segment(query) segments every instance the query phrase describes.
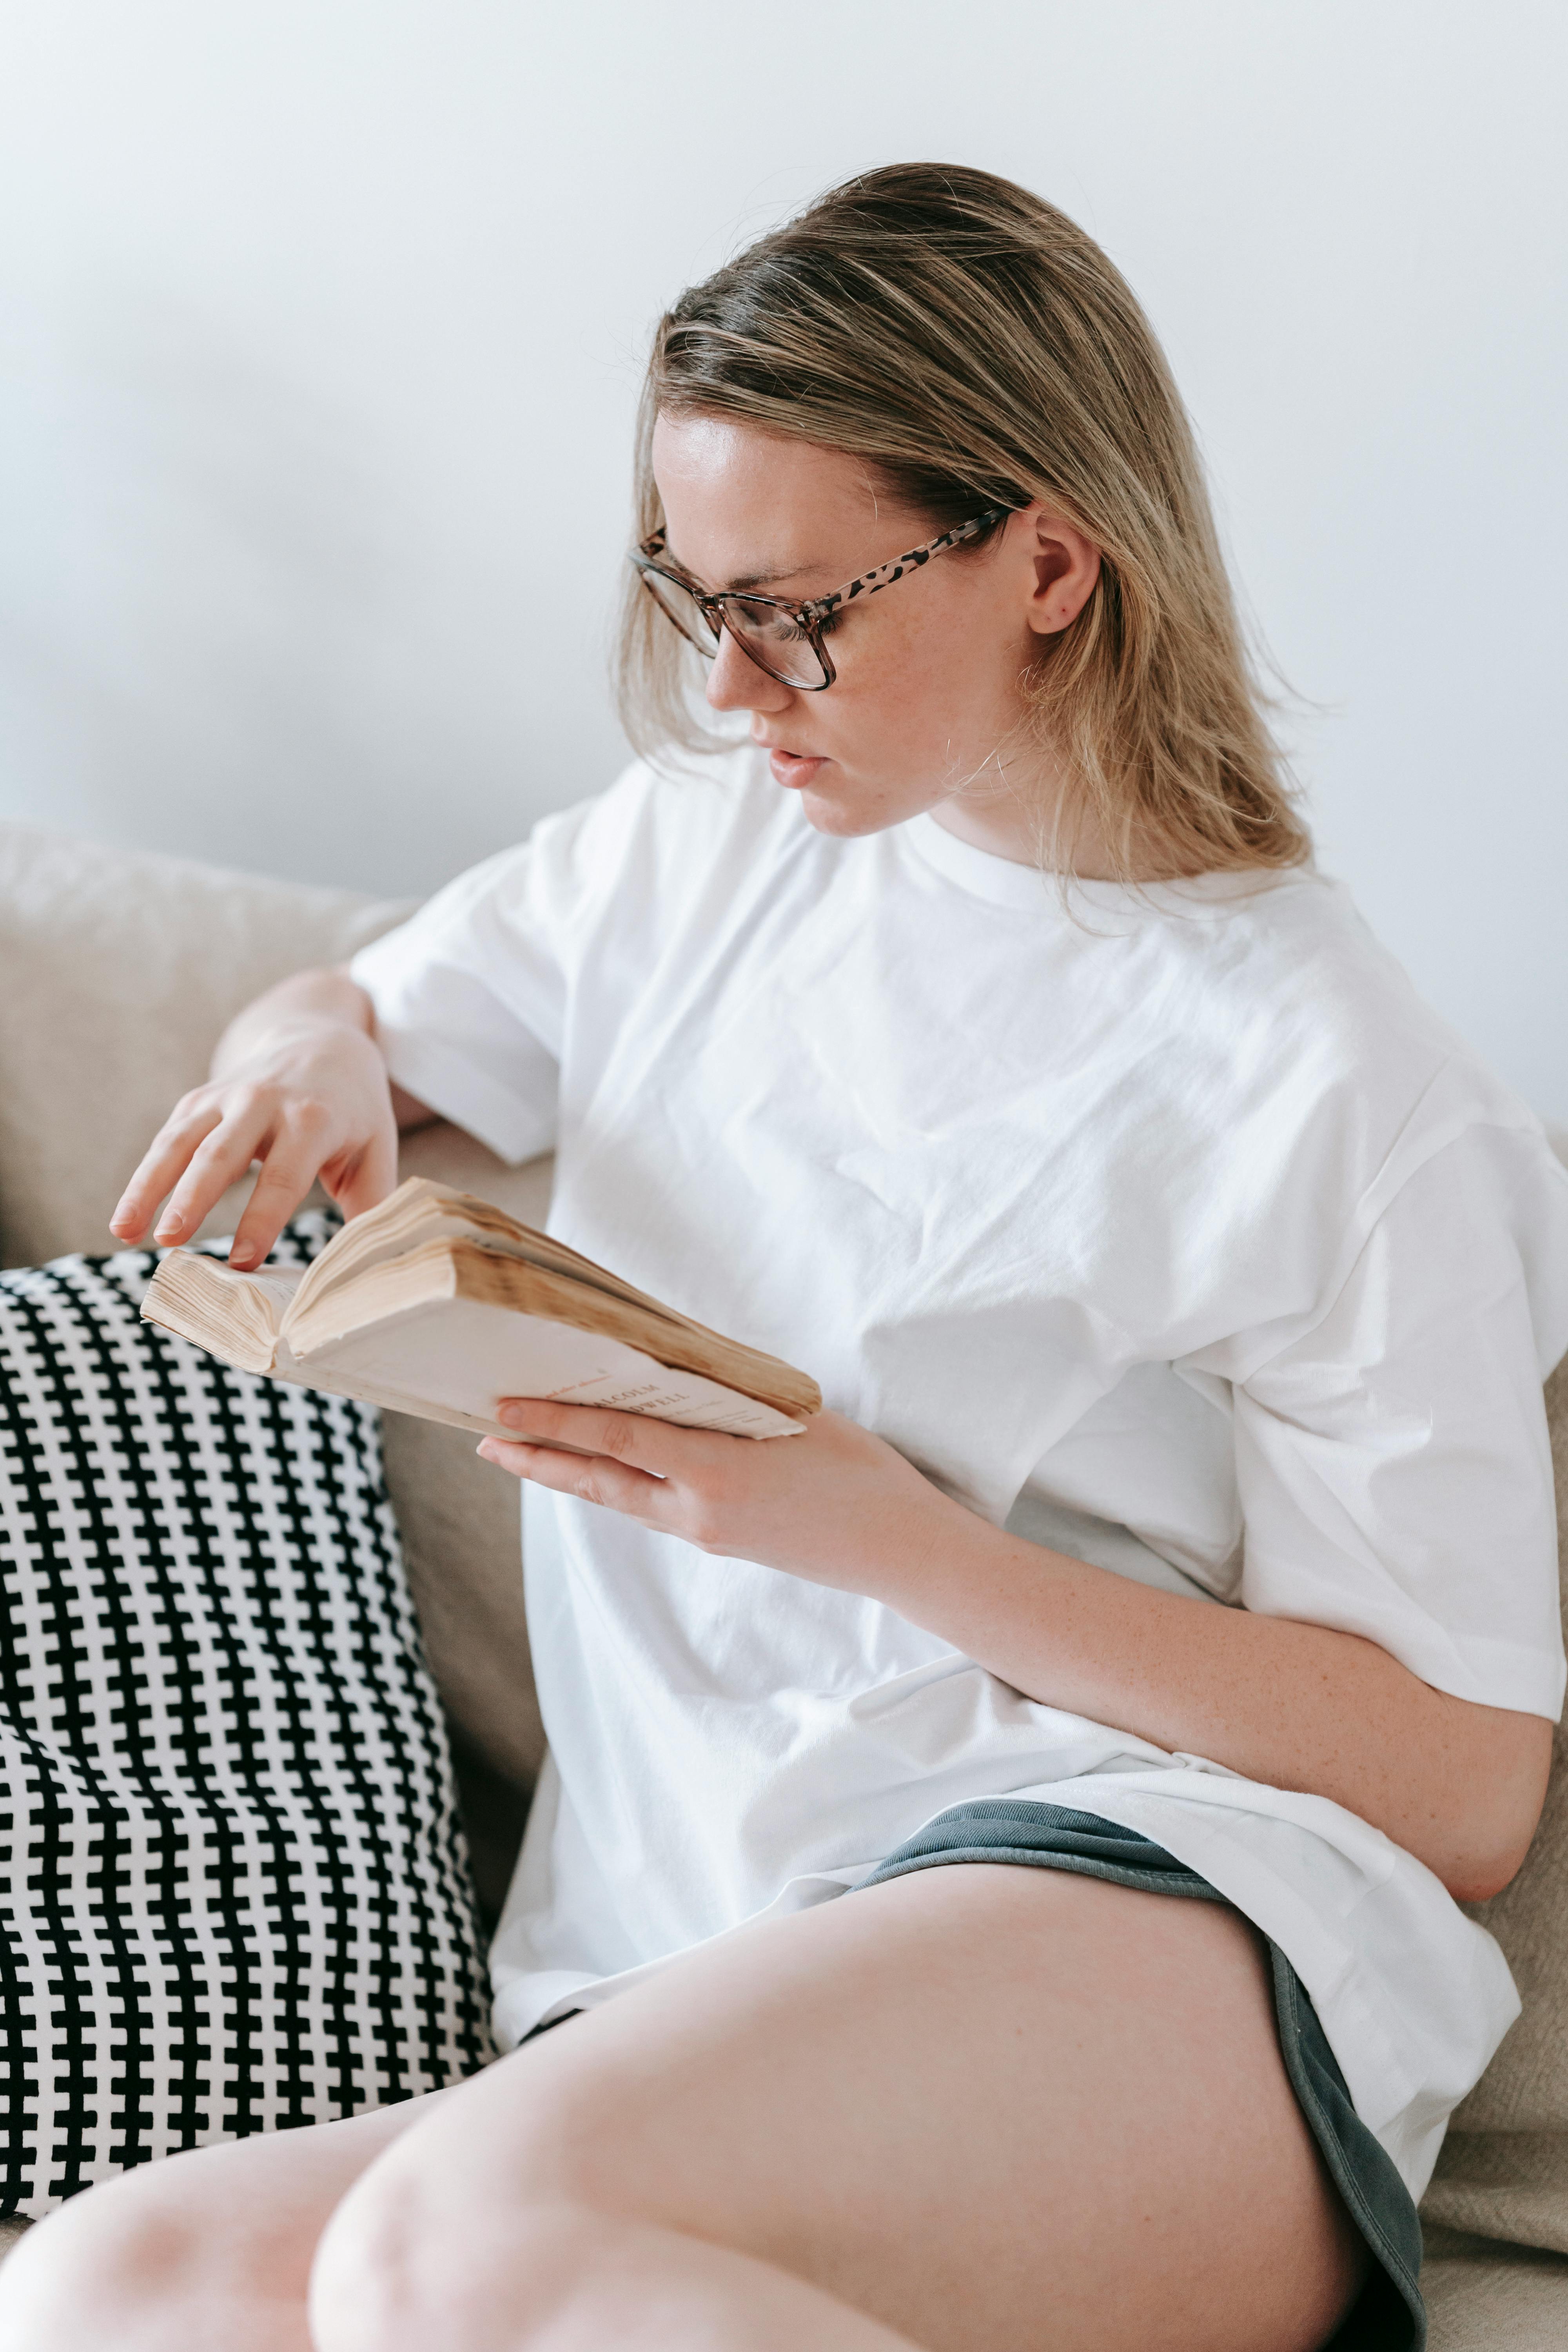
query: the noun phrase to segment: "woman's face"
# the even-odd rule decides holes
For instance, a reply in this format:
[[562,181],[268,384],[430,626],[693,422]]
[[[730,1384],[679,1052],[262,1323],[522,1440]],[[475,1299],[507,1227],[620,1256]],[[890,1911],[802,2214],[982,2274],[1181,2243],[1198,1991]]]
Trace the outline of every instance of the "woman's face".
[[[1023,679],[1048,637],[1076,617],[1098,577],[1099,554],[1082,536],[1037,505],[1021,510],[977,553],[959,548],[837,614],[829,640],[837,678],[825,692],[803,692],[768,677],[726,634],[708,676],[708,701],[717,710],[750,710],[752,740],[768,750],[775,782],[800,793],[809,821],[825,833],[858,836],[927,811],[980,846],[1032,860],[1041,813],[1048,817],[1052,783],[1037,750],[1019,747]],[[707,590],[741,584],[792,603],[827,593],[934,535],[930,518],[891,503],[859,460],[813,444],[767,436],[719,416],[660,416],[652,456],[673,563]]]

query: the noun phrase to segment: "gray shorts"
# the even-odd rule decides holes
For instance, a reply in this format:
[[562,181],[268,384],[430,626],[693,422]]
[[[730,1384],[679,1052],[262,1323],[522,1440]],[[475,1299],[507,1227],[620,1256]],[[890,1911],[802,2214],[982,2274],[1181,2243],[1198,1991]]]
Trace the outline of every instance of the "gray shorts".
[[[1374,2260],[1363,2289],[1326,2352],[1422,2352],[1426,2337],[1426,2313],[1418,2284],[1423,2243],[1415,2206],[1391,2158],[1359,2116],[1306,1989],[1280,1948],[1265,1938],[1271,1966],[1277,2022],[1287,2074],[1331,2178]],[[962,1803],[942,1813],[889,1856],[860,1885],[868,1886],[917,1869],[964,1862],[1010,1863],[1072,1871],[1142,1890],[1216,1902],[1226,1900],[1211,1884],[1143,1836],[1089,1813],[1032,1800],[992,1799]]]

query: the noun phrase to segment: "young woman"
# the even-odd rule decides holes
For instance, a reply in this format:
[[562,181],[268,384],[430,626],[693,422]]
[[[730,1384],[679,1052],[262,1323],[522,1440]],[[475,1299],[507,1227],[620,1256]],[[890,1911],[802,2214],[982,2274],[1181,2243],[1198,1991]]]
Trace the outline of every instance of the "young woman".
[[1105,255],[1051,206],[984,173],[909,165],[847,184],[682,299],[659,326],[648,380],[623,668],[628,724],[649,761],[454,886],[345,972],[296,979],[243,1015],[132,1181],[115,1229],[179,1242],[253,1158],[262,1168],[233,1255],[254,1265],[318,1173],[353,1214],[395,1181],[395,1125],[442,1113],[517,1160],[555,1145],[557,1231],[686,1309],[813,1370],[832,1406],[802,1437],[759,1444],[521,1399],[487,1456],[524,1481],[529,1615],[552,1752],[494,1954],[502,2063],[437,2096],[315,2130],[197,2152],[92,2193],[27,2239],[0,2282],[8,2352],[1279,2352],[1421,2342],[1415,2208],[1450,2113],[1518,2007],[1500,1954],[1457,1906],[1510,1878],[1536,1823],[1563,1680],[1541,1378],[1568,1339],[1568,1183],[1532,1118],[1427,1012],[1310,858],[1249,680],[1188,425],[1149,327]]

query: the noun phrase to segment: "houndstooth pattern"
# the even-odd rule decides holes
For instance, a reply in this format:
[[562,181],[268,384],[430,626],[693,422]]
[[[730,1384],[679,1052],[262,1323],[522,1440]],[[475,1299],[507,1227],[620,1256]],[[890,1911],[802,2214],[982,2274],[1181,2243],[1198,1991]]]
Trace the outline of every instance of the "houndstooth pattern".
[[[482,1953],[439,1704],[420,1649],[371,1408],[235,1371],[138,1318],[156,1256],[137,1251],[0,1276],[0,1984],[5,2032],[0,2214],[36,2214],[125,2167],[218,2138],[332,2119],[432,2089],[473,2071],[491,2054]],[[274,1262],[307,1262],[331,1236],[332,1219],[307,1214],[289,1227]]]

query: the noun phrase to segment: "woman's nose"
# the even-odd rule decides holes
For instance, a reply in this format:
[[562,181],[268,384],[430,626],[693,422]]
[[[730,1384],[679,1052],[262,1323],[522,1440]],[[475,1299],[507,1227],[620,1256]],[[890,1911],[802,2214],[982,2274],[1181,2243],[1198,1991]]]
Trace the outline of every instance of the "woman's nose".
[[775,713],[786,709],[793,698],[794,689],[770,677],[749,658],[727,629],[721,631],[719,648],[710,667],[705,699],[714,710],[748,709]]

